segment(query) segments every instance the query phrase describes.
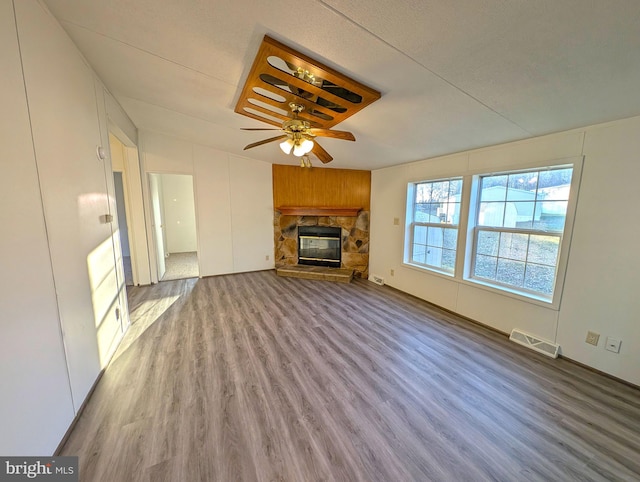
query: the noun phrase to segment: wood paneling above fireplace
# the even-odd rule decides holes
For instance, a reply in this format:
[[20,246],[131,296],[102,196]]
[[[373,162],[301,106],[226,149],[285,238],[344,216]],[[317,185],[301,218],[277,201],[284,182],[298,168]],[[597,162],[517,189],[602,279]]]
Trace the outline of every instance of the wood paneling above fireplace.
[[326,208],[355,208],[366,211],[370,209],[371,172],[363,170],[356,170],[319,168],[305,169],[297,166],[281,165],[273,165],[273,196],[275,208],[284,207]]

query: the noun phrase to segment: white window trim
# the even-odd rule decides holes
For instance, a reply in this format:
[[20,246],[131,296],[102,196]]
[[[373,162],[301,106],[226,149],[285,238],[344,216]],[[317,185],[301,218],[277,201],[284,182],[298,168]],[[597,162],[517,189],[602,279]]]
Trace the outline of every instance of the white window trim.
[[[548,234],[554,235],[559,234],[561,238],[558,260],[556,266],[555,284],[552,297],[505,285],[492,281],[473,277],[473,262],[475,258],[475,238],[477,209],[469,213],[469,218],[466,225],[466,245],[463,274],[461,281],[465,284],[480,287],[487,290],[556,310],[559,310],[564,284],[578,196],[583,164],[583,156],[579,157],[531,164],[515,168],[506,168],[493,172],[478,172],[470,176],[471,192],[469,205],[478,206],[480,177],[520,171],[524,172],[547,167],[551,169],[566,167],[571,167],[573,171],[564,229],[562,233],[552,232]],[[534,234],[545,234],[541,230]],[[489,227],[482,227],[482,229],[492,229]]]
[[[506,165],[494,170],[484,168],[480,169],[470,169],[462,173],[452,173],[446,176],[427,177],[409,182],[406,190],[404,245],[402,264],[406,267],[451,281],[481,289],[497,294],[558,311],[560,307],[564,285],[575,218],[584,161],[584,156],[573,157],[525,163],[518,165]],[[477,210],[471,210],[471,206],[476,205],[479,197],[478,186],[480,176],[505,173],[524,172],[544,168],[559,168],[564,166],[572,167],[573,171],[564,229],[561,240],[553,295],[552,299],[533,293],[529,294],[507,286],[501,286],[479,279],[471,277],[474,245],[473,239]],[[454,275],[425,266],[410,263],[410,246],[412,233],[413,205],[415,185],[421,182],[432,182],[462,177],[463,183],[458,230],[458,240]]]
[[[458,180],[463,181],[460,205],[460,221],[462,221],[462,212],[464,208],[465,199],[464,192],[467,181],[466,176],[458,174],[449,176],[421,180],[408,183],[405,216],[405,229],[403,257],[402,265],[432,274],[443,276],[447,279],[454,278],[459,271],[460,250],[460,241],[463,236],[461,231],[462,223],[455,224],[414,222],[414,216],[415,190],[417,184],[426,183],[432,183],[445,181]],[[413,244],[413,225],[430,226],[448,228],[455,228],[457,231],[456,256],[456,260],[453,273],[444,270],[434,266],[412,262]]]

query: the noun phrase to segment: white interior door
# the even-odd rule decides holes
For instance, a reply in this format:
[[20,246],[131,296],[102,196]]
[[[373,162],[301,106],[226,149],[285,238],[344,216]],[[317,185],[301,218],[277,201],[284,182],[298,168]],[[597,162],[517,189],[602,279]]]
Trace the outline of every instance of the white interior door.
[[162,207],[161,202],[162,190],[160,174],[149,174],[150,178],[150,191],[153,215],[153,231],[155,240],[157,268],[158,272],[158,281],[161,280],[164,275],[166,270],[165,263],[164,231],[164,223],[162,213]]

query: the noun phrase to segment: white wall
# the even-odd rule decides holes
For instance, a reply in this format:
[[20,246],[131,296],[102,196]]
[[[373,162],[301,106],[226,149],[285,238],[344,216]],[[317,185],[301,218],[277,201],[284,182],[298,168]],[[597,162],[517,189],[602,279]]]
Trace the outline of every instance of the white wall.
[[62,28],[41,3],[34,0],[0,0],[0,61],[3,78],[0,121],[0,157],[2,164],[0,218],[7,231],[2,237],[2,309],[0,328],[0,385],[0,453],[8,455],[41,455],[53,452],[122,335],[122,325],[115,315],[116,308],[127,313],[119,243],[116,235],[117,225],[106,222],[105,214],[115,213],[113,177],[109,160],[98,160],[95,147],[108,145],[104,89]]
[[[101,222],[100,218],[109,212],[109,202],[105,180],[104,163],[96,158],[96,146],[101,144],[94,79],[93,73],[77,53],[75,46],[49,14],[36,1],[16,2],[21,49],[37,160],[54,273],[57,285],[58,301],[65,340],[75,409],[79,408],[100,370],[96,325],[101,324],[108,310],[94,305],[91,288],[93,278],[105,273],[104,265],[111,236],[110,226]],[[102,287],[115,284],[115,277],[110,277]]]
[[[640,176],[640,117],[612,123],[378,170],[372,172],[372,200],[370,272],[384,277],[387,284],[507,333],[514,328],[519,328],[560,344],[563,355],[640,386],[640,325],[637,321],[640,303],[635,293],[639,287],[640,258],[637,254],[640,227],[632,218],[640,201],[640,191],[634,183]],[[425,179],[466,174],[483,170],[490,172],[581,155],[585,157],[563,297],[557,309],[493,292],[472,284],[403,265],[404,226],[407,183]],[[613,336],[623,340],[621,354],[614,354],[604,350],[605,336]],[[598,347],[583,343],[588,329],[602,334]],[[394,218],[401,219],[400,225],[394,225]]]
[[192,175],[178,174],[162,174],[162,198],[164,217],[164,227],[166,235],[166,249],[168,253],[181,253],[197,251],[197,243],[196,222],[193,180]]
[[208,147],[193,144],[153,132],[141,131],[140,137],[143,154],[144,172],[190,174],[194,176],[200,276],[206,276],[273,268],[273,213],[271,164],[247,159]]
[[250,271],[258,269],[269,269],[274,267],[273,252],[274,248],[273,233],[273,212],[272,165],[257,161],[229,155],[229,180],[232,232],[234,272]]
[[229,161],[227,153],[209,147],[194,145],[193,150],[194,178],[196,187],[197,203],[196,207],[198,232],[200,250],[199,254],[200,270],[201,276],[229,273],[234,272],[233,245],[233,239],[231,216],[231,203]]
[[[640,121],[639,117],[587,130],[584,148],[585,162],[565,288],[558,323],[558,340],[566,356],[640,385],[640,225],[638,212],[640,205]],[[622,341],[621,350],[618,355],[603,349],[607,335]],[[583,342],[587,329],[602,334],[597,348]]]
[[18,47],[12,1],[2,0],[0,4],[0,69],[3,81],[0,97],[3,112],[0,116],[0,163],[2,171],[0,178],[0,220],[3,230],[0,240],[0,265],[2,269],[0,280],[0,294],[2,309],[0,316],[0,433],[0,454],[7,455],[45,454],[53,452],[74,415],[55,294],[55,290],[38,182]]

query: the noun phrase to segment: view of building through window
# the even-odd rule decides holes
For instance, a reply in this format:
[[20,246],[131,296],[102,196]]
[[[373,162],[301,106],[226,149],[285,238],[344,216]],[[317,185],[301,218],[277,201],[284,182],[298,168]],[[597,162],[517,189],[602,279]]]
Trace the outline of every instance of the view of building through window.
[[477,209],[475,236],[475,256],[472,276],[547,296],[553,293],[558,258],[566,217],[572,173],[572,168],[553,169],[485,176],[480,177],[480,192]]
[[[562,165],[562,167],[475,176],[477,196],[469,207],[471,224],[465,228],[470,237],[467,243],[472,243],[469,279],[481,281],[500,289],[508,288],[525,295],[551,299],[554,290],[559,257],[566,220],[573,169]],[[405,259],[411,264],[455,276],[456,254],[460,217],[463,177],[420,182],[410,185],[412,200],[409,252]]]
[[413,213],[412,245],[411,261],[420,265],[428,266],[447,273],[453,273],[455,268],[457,238],[460,209],[460,196],[462,189],[462,179],[458,178],[419,183],[415,185],[415,199]]

